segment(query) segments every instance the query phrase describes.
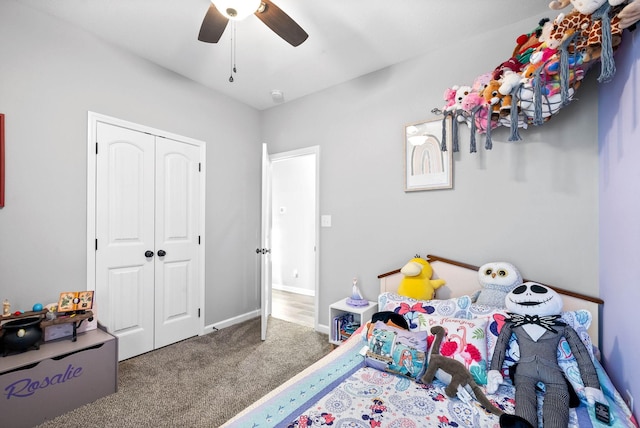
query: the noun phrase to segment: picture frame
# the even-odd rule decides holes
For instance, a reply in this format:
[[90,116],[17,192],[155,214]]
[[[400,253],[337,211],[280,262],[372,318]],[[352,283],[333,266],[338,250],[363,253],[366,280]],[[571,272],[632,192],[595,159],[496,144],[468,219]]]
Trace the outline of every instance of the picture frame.
[[[446,141],[446,151],[442,151],[443,126],[443,119],[433,119],[419,122],[411,123],[404,126],[404,192],[444,189],[449,189],[453,187],[452,174],[453,162],[451,140]],[[446,136],[452,135],[452,126],[451,117],[447,117],[444,121]]]
[[5,115],[0,113],[0,208],[4,207],[5,197]]

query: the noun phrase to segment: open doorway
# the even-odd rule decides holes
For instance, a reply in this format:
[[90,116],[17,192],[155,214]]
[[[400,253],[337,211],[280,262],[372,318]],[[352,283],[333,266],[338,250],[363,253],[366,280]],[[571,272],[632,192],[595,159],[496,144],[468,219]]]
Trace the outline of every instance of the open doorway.
[[317,285],[318,259],[317,255],[318,217],[317,190],[318,186],[318,147],[271,155],[271,204],[272,232],[271,236],[272,284],[272,316],[278,318],[315,328],[317,324]]

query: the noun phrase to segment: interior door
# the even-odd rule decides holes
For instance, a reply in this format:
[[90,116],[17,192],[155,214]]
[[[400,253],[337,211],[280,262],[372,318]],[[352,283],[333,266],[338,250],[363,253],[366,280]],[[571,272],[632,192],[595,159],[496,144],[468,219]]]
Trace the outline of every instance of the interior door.
[[262,153],[262,211],[261,234],[261,247],[258,251],[261,259],[261,337],[263,341],[266,340],[267,333],[268,317],[271,311],[271,288],[272,284],[271,269],[271,162],[268,152],[267,144],[264,143]]
[[154,136],[113,125],[98,122],[97,129],[98,154],[96,160],[96,290],[97,313],[100,322],[119,338],[119,360],[125,359],[154,349],[154,314],[153,310],[154,292],[154,183],[155,171]]
[[195,208],[199,206],[199,147],[166,138],[156,137],[156,180],[155,241],[156,254],[155,259],[155,349],[195,335],[198,327],[198,293],[199,211]]

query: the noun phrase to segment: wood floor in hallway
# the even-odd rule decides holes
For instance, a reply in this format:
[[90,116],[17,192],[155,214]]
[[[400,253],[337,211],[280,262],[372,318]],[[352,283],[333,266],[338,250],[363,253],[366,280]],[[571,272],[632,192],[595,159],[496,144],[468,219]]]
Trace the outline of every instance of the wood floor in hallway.
[[314,328],[314,301],[315,297],[286,291],[273,289],[272,292],[272,300],[273,304],[272,311],[272,317]]

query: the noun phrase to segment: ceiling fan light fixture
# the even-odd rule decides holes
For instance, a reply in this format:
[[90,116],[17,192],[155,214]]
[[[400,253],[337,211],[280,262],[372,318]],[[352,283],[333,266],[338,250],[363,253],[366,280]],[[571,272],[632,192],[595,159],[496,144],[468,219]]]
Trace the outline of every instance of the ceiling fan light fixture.
[[243,19],[256,12],[261,7],[261,0],[212,0],[212,2],[221,14],[228,18],[228,19],[238,21]]

